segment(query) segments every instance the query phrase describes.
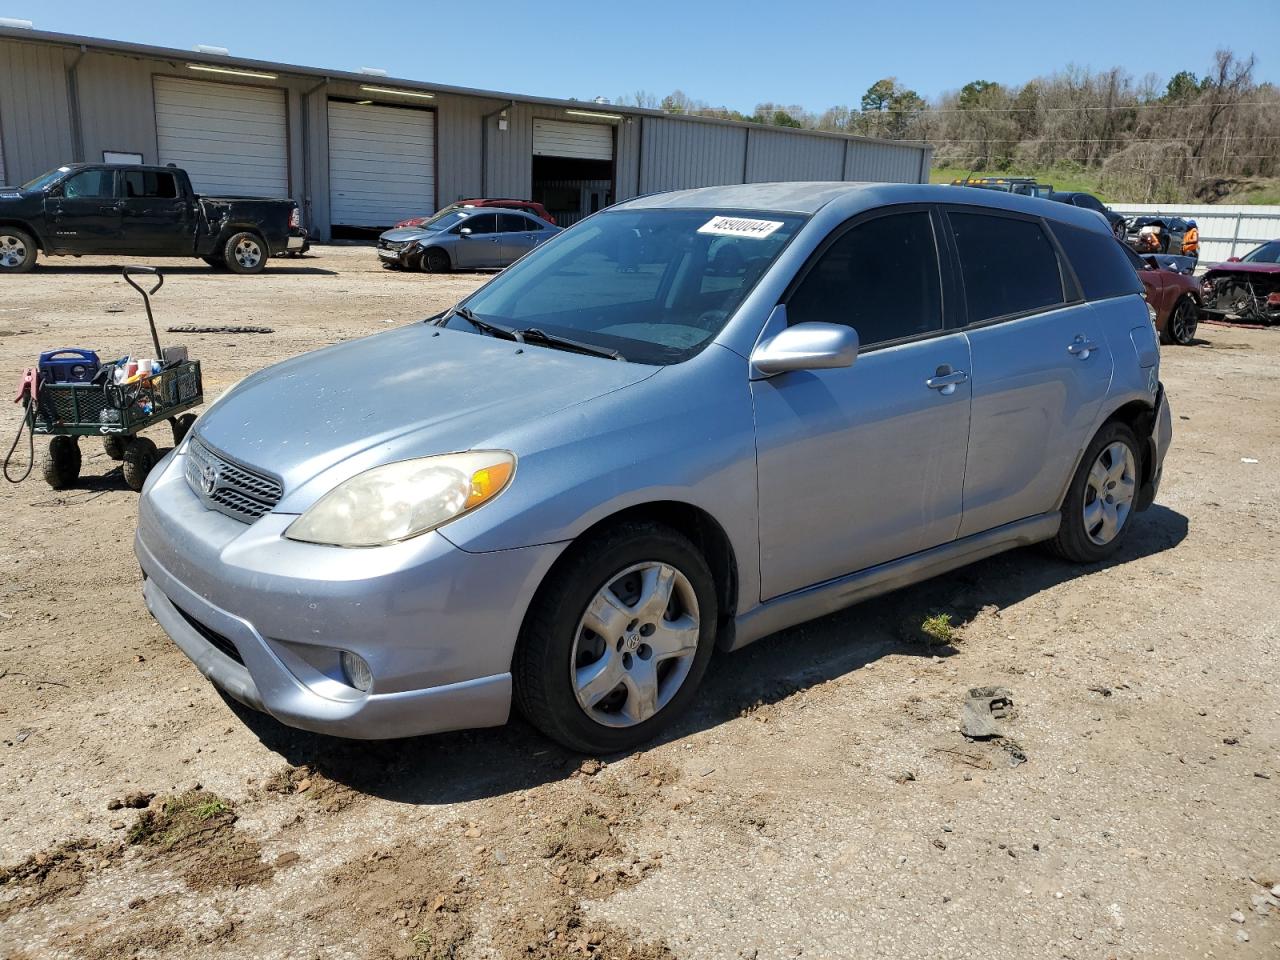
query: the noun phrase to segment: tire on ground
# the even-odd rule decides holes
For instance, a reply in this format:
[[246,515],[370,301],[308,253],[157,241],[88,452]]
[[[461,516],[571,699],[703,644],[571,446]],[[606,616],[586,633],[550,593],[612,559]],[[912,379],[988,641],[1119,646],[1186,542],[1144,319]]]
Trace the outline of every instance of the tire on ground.
[[[704,557],[685,536],[665,526],[650,522],[628,522],[612,527],[582,543],[572,545],[540,587],[522,625],[513,664],[515,700],[523,715],[546,735],[570,749],[591,753],[607,753],[630,749],[650,739],[690,705],[712,656],[719,613],[714,580]],[[684,681],[666,705],[648,719],[627,727],[609,727],[592,719],[579,704],[571,678],[575,634],[589,602],[627,568],[639,563],[656,561],[675,567],[688,579],[699,607],[699,632],[697,649]]]
[[27,273],[34,269],[37,257],[37,247],[34,238],[27,232],[16,227],[0,226],[0,273]]
[[42,475],[51,488],[58,490],[65,489],[75,484],[79,476],[82,462],[82,457],[77,438],[73,436],[60,435],[52,437],[45,452],[42,464]]
[[451,262],[447,253],[439,248],[433,248],[425,251],[419,259],[419,267],[423,272],[438,273],[450,272]]
[[123,461],[125,452],[128,442],[128,438],[121,435],[108,435],[103,437],[103,445],[104,451],[109,458],[115,461]]
[[148,438],[136,435],[127,445],[123,461],[123,473],[126,484],[131,490],[140,491],[158,458],[157,446]]
[[223,245],[222,256],[227,268],[235,273],[244,275],[261,273],[269,258],[268,248],[260,236],[252,232],[242,231],[231,235]]
[[1162,343],[1188,346],[1194,343],[1199,320],[1200,309],[1194,298],[1188,295],[1178,301],[1171,312],[1164,331],[1161,336]]
[[1136,469],[1134,499],[1138,495],[1143,469],[1143,453],[1134,432],[1128,425],[1118,421],[1113,421],[1104,425],[1088,446],[1071,481],[1061,509],[1061,522],[1057,535],[1046,544],[1050,550],[1061,558],[1078,563],[1094,563],[1106,559],[1119,549],[1133,523],[1134,513],[1131,505],[1116,536],[1104,544],[1097,544],[1085,530],[1084,511],[1090,471],[1105,449],[1113,443],[1121,442],[1127,445],[1132,455]]

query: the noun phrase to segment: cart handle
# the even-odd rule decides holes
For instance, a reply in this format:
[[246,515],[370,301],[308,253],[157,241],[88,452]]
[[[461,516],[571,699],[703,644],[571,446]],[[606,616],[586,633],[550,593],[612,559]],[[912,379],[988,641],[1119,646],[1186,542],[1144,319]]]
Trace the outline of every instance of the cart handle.
[[[123,278],[142,296],[152,337],[157,359],[162,358],[163,352],[158,336],[150,301],[150,297],[160,290],[164,282],[164,275],[158,268],[139,266],[125,266],[122,271]],[[156,278],[156,282],[150,290],[145,290],[133,279],[133,275],[151,275]]]

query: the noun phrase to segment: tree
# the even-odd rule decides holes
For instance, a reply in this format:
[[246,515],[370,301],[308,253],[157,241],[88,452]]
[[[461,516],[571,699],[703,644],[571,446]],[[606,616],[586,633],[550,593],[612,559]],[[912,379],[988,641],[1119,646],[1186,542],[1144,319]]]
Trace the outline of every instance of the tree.
[[889,108],[890,101],[894,95],[897,84],[896,78],[888,77],[877,81],[871,85],[861,99],[861,108],[864,113],[870,113],[881,112]]
[[1201,92],[1202,86],[1195,73],[1184,69],[1171,77],[1167,85],[1163,100],[1167,102],[1185,102],[1195,98]]

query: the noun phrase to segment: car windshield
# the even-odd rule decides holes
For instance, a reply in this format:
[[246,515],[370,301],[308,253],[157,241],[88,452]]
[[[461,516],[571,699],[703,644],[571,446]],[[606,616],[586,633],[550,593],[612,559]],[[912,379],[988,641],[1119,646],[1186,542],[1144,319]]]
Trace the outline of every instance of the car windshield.
[[[767,212],[668,208],[632,210],[621,209],[591,217],[524,257],[464,302],[471,315],[515,331],[536,330],[617,352],[628,361],[658,364],[678,363],[700,352],[720,331],[734,311],[807,218],[802,215]],[[446,323],[456,329],[476,329],[456,313]]]
[[421,228],[435,230],[446,229],[467,216],[469,211],[457,205],[452,205],[439,211],[420,225]]
[[21,189],[25,191],[34,191],[43,189],[59,178],[70,170],[70,168],[63,166],[47,172],[21,185]]
[[1266,243],[1251,251],[1242,258],[1242,262],[1275,264],[1280,263],[1280,240]]

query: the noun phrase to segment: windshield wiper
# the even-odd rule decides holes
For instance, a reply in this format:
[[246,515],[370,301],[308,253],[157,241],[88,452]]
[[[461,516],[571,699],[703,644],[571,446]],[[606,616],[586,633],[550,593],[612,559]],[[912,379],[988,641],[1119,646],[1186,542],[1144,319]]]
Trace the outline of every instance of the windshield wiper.
[[465,306],[455,307],[450,316],[460,316],[478,329],[496,336],[501,336],[519,342],[524,342],[520,332],[481,318]]
[[521,336],[525,340],[540,343],[544,345],[615,360],[625,360],[621,353],[613,349],[594,345],[548,333],[540,328],[531,327],[521,330],[511,331]]

